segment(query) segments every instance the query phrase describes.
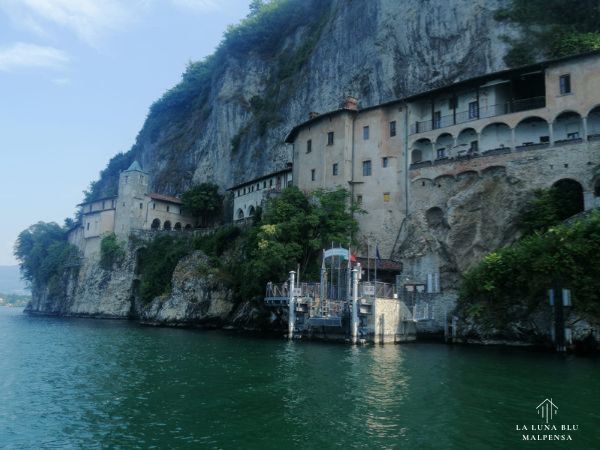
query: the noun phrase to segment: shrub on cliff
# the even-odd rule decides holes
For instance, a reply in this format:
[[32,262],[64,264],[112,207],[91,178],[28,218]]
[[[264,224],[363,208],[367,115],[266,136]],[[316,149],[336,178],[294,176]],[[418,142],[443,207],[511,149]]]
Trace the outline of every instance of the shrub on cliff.
[[179,239],[169,235],[163,235],[155,238],[139,251],[138,265],[141,274],[140,295],[144,301],[150,301],[154,298],[170,291],[171,287],[171,279],[176,266],[180,259],[189,254],[190,250],[189,242],[183,239]]
[[100,248],[101,252],[100,266],[106,270],[110,270],[114,264],[119,264],[123,260],[125,253],[123,246],[123,243],[119,242],[115,234],[113,233],[108,233],[102,237]]
[[20,233],[15,245],[14,254],[19,261],[23,278],[38,287],[47,286],[51,293],[57,293],[61,290],[63,274],[70,263],[78,260],[78,249],[74,246],[67,242],[67,230],[54,222],[50,223],[38,222]]
[[474,316],[481,323],[500,328],[512,322],[528,318],[533,311],[546,302],[547,290],[555,285],[571,289],[573,306],[579,313],[600,320],[600,299],[598,295],[600,291],[600,211],[595,210],[591,214],[568,225],[560,225],[549,229],[543,233],[537,233],[526,237],[514,244],[491,253],[484,258],[482,262],[464,274],[461,284],[459,300],[459,311]]

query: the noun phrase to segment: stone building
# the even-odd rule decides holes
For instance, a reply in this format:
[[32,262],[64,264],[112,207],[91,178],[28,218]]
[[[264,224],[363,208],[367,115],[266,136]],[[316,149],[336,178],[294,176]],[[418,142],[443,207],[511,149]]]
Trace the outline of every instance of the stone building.
[[99,199],[80,204],[80,222],[69,231],[69,241],[80,248],[85,257],[99,253],[101,238],[108,233],[114,233],[125,241],[133,230],[191,230],[195,223],[194,219],[182,210],[182,203],[179,198],[155,193],[148,192],[148,175],[136,160],[129,168],[120,174],[119,178],[118,195]]
[[[488,251],[506,244],[515,233],[513,219],[532,189],[571,185],[581,193],[581,210],[600,206],[600,180],[593,168],[600,166],[600,52],[597,51],[489,74],[402,99],[363,109],[359,108],[356,99],[348,98],[337,110],[322,114],[311,113],[307,121],[295,127],[285,140],[293,146],[293,181],[303,191],[340,186],[350,189],[353,198],[368,214],[358,216],[363,242],[377,242],[383,257],[403,262],[403,276],[407,282],[432,286],[428,281],[440,276],[442,289],[466,267]],[[366,245],[358,251],[365,257]]]
[[291,186],[292,182],[292,169],[290,163],[286,168],[246,182],[238,184],[228,189],[233,194],[233,218],[234,222],[240,222],[253,217],[256,214],[257,208],[262,207],[269,198],[279,193],[286,187]]

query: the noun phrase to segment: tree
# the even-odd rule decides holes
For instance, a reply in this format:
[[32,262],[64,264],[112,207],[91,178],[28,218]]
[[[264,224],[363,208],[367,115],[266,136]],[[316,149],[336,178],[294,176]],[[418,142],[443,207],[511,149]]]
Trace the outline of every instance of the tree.
[[517,38],[506,38],[511,47],[505,58],[505,62],[510,66],[517,66],[531,63],[540,58],[556,58],[584,52],[600,48],[600,3],[596,0],[512,0],[508,7],[497,10],[496,19],[512,22],[521,29],[521,36]]
[[251,231],[246,243],[243,257],[241,294],[245,297],[251,297],[260,294],[268,281],[283,281],[287,276],[288,272],[300,264],[305,276],[317,277],[319,272],[319,258],[322,249],[330,245],[332,241],[348,246],[358,229],[349,204],[349,193],[343,189],[332,191],[318,190],[308,197],[295,186],[284,189],[280,197],[271,200],[267,205],[261,222]]
[[216,184],[208,183],[203,183],[193,187],[187,191],[182,196],[183,208],[195,217],[200,218],[203,225],[218,221],[223,205],[223,196],[219,194],[219,189]]
[[38,222],[20,233],[15,245],[14,254],[19,261],[23,278],[30,282],[35,286],[41,286],[48,285],[53,293],[58,293],[63,275],[69,262],[78,257],[78,249],[67,242],[67,231],[54,222],[50,223]]

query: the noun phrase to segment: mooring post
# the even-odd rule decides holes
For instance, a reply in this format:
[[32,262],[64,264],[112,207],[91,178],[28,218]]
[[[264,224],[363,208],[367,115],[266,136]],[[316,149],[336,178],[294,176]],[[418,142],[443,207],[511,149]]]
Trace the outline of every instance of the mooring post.
[[293,336],[295,327],[295,299],[294,295],[295,285],[295,272],[290,270],[289,289],[289,311],[288,316],[289,314],[288,325],[288,338],[293,340]]
[[355,344],[357,343],[358,335],[358,281],[358,270],[353,268],[352,273],[352,281],[353,285],[352,294],[352,312],[351,329],[352,343]]

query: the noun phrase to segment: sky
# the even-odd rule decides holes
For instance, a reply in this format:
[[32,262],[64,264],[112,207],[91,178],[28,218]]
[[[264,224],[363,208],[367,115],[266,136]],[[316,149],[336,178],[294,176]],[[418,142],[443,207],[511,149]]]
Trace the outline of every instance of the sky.
[[127,150],[132,146],[152,103],[178,82],[188,62],[199,60],[213,52],[228,24],[237,23],[247,15],[249,0],[0,0],[0,206],[0,265],[16,264],[13,254],[14,242],[20,232],[38,221],[63,223],[64,218],[74,216],[75,206],[82,201],[82,193],[114,154]]

